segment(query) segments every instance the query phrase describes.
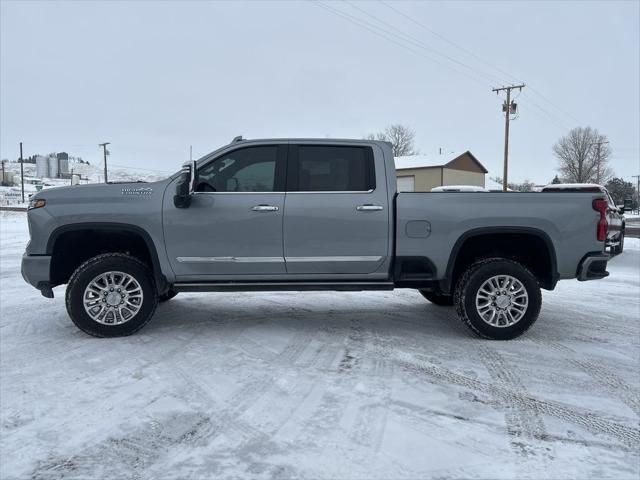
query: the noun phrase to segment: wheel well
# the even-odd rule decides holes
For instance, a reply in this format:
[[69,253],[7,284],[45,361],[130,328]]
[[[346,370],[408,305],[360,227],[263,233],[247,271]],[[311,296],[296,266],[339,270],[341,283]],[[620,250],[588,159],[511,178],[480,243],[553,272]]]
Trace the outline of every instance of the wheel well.
[[154,267],[153,258],[146,241],[140,233],[119,229],[108,230],[91,228],[86,229],[66,231],[57,236],[51,248],[52,257],[50,271],[52,286],[63,284],[67,283],[72,274],[78,266],[90,258],[103,253],[119,252],[128,254],[143,262],[153,271]]
[[542,237],[533,233],[487,233],[472,236],[464,240],[458,248],[456,258],[448,276],[450,280],[449,289],[454,287],[458,279],[470,265],[480,258],[499,257],[511,259],[520,263],[527,267],[538,280],[542,288],[553,289],[557,280],[555,261],[555,254],[551,245]]

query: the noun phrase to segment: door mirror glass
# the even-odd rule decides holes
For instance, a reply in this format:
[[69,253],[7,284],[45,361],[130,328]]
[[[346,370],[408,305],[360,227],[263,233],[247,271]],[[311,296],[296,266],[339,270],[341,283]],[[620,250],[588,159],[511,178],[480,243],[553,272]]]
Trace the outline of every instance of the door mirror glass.
[[619,213],[624,213],[625,211],[625,206],[623,205],[616,205],[616,206],[618,209]]

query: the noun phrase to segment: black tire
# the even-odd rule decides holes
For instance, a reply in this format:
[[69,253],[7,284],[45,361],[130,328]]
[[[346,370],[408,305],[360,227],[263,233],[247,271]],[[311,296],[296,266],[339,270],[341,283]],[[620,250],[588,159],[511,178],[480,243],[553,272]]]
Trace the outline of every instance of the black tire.
[[[150,269],[144,264],[135,258],[128,255],[117,253],[109,253],[96,256],[88,260],[79,266],[71,276],[66,291],[66,307],[69,315],[76,326],[85,333],[97,337],[115,337],[131,335],[139,330],[149,322],[155,311],[158,301],[157,291]],[[142,291],[142,299],[138,312],[125,322],[117,324],[104,324],[92,319],[84,308],[83,299],[84,293],[89,283],[102,273],[111,271],[127,273],[137,281]]]
[[[477,335],[485,338],[497,340],[507,340],[515,338],[521,335],[529,329],[537,319],[540,311],[542,301],[540,288],[536,277],[525,267],[517,262],[501,258],[492,258],[479,261],[473,264],[466,270],[457,283],[455,291],[455,304],[459,318]],[[513,277],[521,283],[528,296],[528,304],[523,316],[515,324],[508,326],[494,326],[482,319],[476,307],[476,295],[485,281],[497,275],[508,275]]]
[[165,292],[165,293],[158,296],[158,300],[161,304],[168,301],[175,297],[175,296],[179,293],[171,289],[170,289]]
[[454,302],[454,298],[453,295],[449,295],[439,294],[431,291],[419,290],[419,291],[423,297],[432,303],[439,306],[453,306]]
[[612,253],[617,255],[618,254],[622,253],[624,248],[624,241],[625,235],[623,229],[620,234],[618,241],[619,241],[619,245],[615,247],[612,249]]

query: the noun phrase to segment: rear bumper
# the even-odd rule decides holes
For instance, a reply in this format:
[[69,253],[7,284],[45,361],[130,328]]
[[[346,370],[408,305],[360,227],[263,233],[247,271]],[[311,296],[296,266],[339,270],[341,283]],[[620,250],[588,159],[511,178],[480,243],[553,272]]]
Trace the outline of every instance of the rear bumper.
[[21,269],[22,276],[25,281],[41,291],[42,295],[48,298],[53,298],[53,294],[50,283],[50,272],[51,256],[45,255],[30,255],[24,254],[22,258]]
[[577,273],[577,279],[580,281],[595,280],[607,277],[609,273],[606,269],[607,263],[611,257],[609,254],[603,253],[589,253],[581,260]]

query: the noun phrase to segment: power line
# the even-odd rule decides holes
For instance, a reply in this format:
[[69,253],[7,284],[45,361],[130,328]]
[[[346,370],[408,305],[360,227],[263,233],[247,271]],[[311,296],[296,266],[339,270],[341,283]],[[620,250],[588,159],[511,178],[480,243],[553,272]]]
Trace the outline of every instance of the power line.
[[[318,1],[313,4],[323,8],[331,13],[344,19],[355,25],[365,29],[415,54],[434,62],[459,74],[463,75],[479,84],[484,85],[478,78],[456,69],[450,65],[444,64],[433,58],[425,55],[406,45],[408,43],[428,51],[433,51],[433,49],[419,40],[407,34],[399,35],[384,28],[367,21],[363,19],[322,3]],[[549,121],[564,131],[570,129],[559,116],[551,112],[536,102],[529,96],[527,96],[528,102],[537,110],[531,110],[546,121]],[[383,20],[348,2],[343,0],[347,4],[378,22],[395,29],[396,27]],[[453,59],[454,62],[460,63],[467,68],[488,78],[491,78],[483,72],[478,71],[468,65]],[[393,7],[388,6],[393,10],[403,15],[403,13]],[[502,70],[488,63],[483,61],[485,63],[502,72]],[[420,25],[424,28],[430,31],[432,30],[420,23]],[[453,42],[449,42],[464,50],[466,50]],[[388,36],[391,35],[400,41]],[[447,59],[452,57],[444,55]],[[437,34],[444,39],[444,36]],[[480,57],[474,54],[476,58]]]
[[524,95],[527,100],[529,105],[533,106],[537,110],[531,110],[547,121],[551,121],[551,122],[562,130],[568,130],[572,129],[565,122],[556,115],[549,111],[533,100],[530,96],[523,92],[522,95]]
[[[451,45],[474,58],[480,62],[494,69],[504,75],[513,79],[519,83],[522,83],[521,80],[497,66],[487,61],[470,50],[460,45],[435,31],[417,20],[406,14],[397,8],[381,0],[380,3],[396,13],[406,19],[447,43]],[[579,123],[581,122],[574,116],[560,107],[555,103],[536,89],[528,85],[529,90],[567,117]],[[555,117],[555,115],[547,111],[542,107],[536,104],[536,106],[548,116]]]
[[344,3],[363,13],[374,20],[390,28],[395,32],[399,32],[395,35],[409,39],[407,41],[448,60],[470,70],[475,73],[483,76],[492,82],[496,81],[501,82],[502,79],[477,69],[446,54],[441,52],[413,36],[403,31],[399,31],[397,27],[384,20],[379,18],[347,0],[343,0]]
[[[387,30],[372,24],[366,21],[317,1],[313,1],[313,5],[320,7],[331,13],[344,19],[355,25],[365,29],[378,36],[399,46],[404,49],[429,60],[445,68],[447,68],[459,74],[465,76],[486,88],[487,84],[474,77],[471,76],[465,72],[460,71],[450,66],[420,52],[411,48],[405,44],[391,38],[386,34]],[[391,35],[399,36],[390,32]]]
[[579,120],[574,116],[569,113],[558,106],[552,101],[545,96],[540,92],[532,87],[530,87],[530,90],[535,94],[552,106],[569,118],[576,122],[580,123],[581,121]]
[[380,3],[398,14],[432,34],[449,44],[469,55],[484,64],[494,69],[504,75],[511,78],[511,79],[521,83],[521,80],[497,66],[492,64],[478,56],[478,55],[456,43],[413,18],[382,0],[378,3]]

